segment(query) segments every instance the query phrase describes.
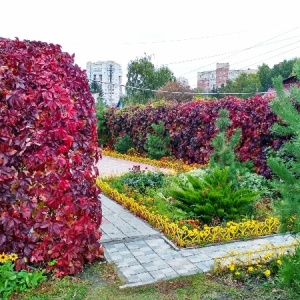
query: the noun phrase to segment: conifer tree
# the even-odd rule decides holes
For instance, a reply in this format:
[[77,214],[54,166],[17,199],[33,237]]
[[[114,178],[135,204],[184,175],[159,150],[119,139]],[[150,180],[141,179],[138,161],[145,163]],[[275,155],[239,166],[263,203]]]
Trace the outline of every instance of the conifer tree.
[[219,117],[216,121],[216,126],[219,130],[219,132],[212,140],[212,146],[214,150],[210,157],[210,166],[214,167],[217,166],[220,168],[224,168],[224,167],[233,165],[235,160],[234,149],[238,143],[241,133],[241,129],[240,131],[239,127],[227,142],[227,129],[231,124],[231,123],[228,117],[228,111],[222,108],[219,112]]
[[96,109],[97,124],[97,128],[98,142],[100,147],[103,147],[106,142],[108,138],[108,132],[109,132],[107,127],[105,115],[107,110],[107,107],[103,99],[99,96],[95,105]]
[[[288,231],[294,233],[300,233],[300,115],[296,107],[300,105],[300,89],[295,87],[292,88],[288,91],[283,89],[282,78],[279,77],[273,80],[277,96],[270,104],[271,110],[280,117],[280,122],[275,124],[272,129],[273,133],[277,136],[290,136],[289,141],[284,144],[280,150],[281,155],[278,157],[273,157],[268,159],[268,164],[275,175],[275,184],[281,194],[282,199],[276,206],[281,225],[281,231],[284,232]],[[299,80],[300,77],[300,64],[296,64],[294,70]]]
[[170,151],[168,147],[170,142],[170,139],[168,134],[165,129],[164,124],[161,120],[158,124],[152,124],[151,126],[154,132],[153,134],[148,133],[147,135],[147,139],[145,144],[144,147],[148,152],[148,156],[152,159],[159,159],[165,156],[170,154]]
[[215,137],[212,140],[211,144],[214,150],[210,157],[209,163],[211,168],[217,167],[221,169],[228,167],[229,169],[229,178],[235,182],[237,175],[242,175],[247,172],[251,171],[252,164],[251,162],[243,163],[237,160],[235,155],[234,150],[240,140],[241,133],[241,129],[237,128],[230,138],[227,138],[227,129],[232,124],[228,116],[228,111],[222,108],[219,112],[219,117],[216,121],[216,126],[219,131]]

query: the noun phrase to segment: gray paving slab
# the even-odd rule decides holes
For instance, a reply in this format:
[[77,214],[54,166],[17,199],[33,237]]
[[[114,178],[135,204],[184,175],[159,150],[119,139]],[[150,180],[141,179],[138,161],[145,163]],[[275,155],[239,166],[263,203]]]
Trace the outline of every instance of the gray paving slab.
[[170,171],[169,169],[156,167],[149,165],[141,163],[134,162],[117,158],[113,158],[105,155],[103,155],[101,160],[98,162],[97,166],[99,170],[99,173],[100,177],[116,176],[119,175],[123,174],[130,171],[134,166],[140,166],[141,170],[160,171],[165,173],[169,173]]

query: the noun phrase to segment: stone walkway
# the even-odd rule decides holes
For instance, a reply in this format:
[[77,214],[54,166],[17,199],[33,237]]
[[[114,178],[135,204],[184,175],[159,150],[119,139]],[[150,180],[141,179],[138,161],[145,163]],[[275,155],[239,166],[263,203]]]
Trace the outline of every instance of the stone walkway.
[[[168,279],[184,275],[191,275],[200,272],[208,272],[213,266],[214,262],[214,258],[222,256],[233,250],[237,250],[242,251],[259,249],[263,245],[270,244],[276,246],[288,244],[295,240],[291,235],[275,235],[248,241],[241,241],[224,244],[206,246],[201,248],[178,248],[160,232],[152,227],[141,219],[135,216],[122,206],[111,200],[104,195],[101,196],[103,215],[103,219],[101,227],[103,234],[101,241],[104,247],[104,251],[107,261],[115,263],[118,269],[119,275],[127,282],[121,288],[146,284],[155,282],[161,280]],[[127,161],[121,161],[107,157],[98,164],[101,173],[103,170],[112,171],[117,174],[133,164],[137,164]],[[118,169],[121,165],[123,169]]]
[[167,173],[169,172],[169,170],[164,168],[160,168],[136,162],[111,157],[103,155],[101,160],[98,162],[97,166],[99,169],[100,173],[100,177],[105,177],[113,175],[119,175],[128,172],[135,166],[140,166],[141,170],[145,170],[156,171],[158,170],[162,172]]

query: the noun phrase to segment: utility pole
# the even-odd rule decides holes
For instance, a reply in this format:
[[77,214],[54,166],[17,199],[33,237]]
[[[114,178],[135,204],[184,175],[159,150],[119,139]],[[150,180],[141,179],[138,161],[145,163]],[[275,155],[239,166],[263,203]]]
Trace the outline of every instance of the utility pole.
[[112,103],[112,92],[113,88],[112,81],[113,73],[114,71],[113,66],[114,65],[110,64],[108,69],[109,77],[109,100],[111,105]]

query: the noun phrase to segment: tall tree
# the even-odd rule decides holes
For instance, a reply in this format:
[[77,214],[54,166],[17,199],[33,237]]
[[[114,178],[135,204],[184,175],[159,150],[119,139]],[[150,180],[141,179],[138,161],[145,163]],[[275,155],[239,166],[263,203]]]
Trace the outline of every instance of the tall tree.
[[295,64],[299,59],[300,58],[296,58],[289,60],[285,60],[282,62],[274,65],[271,69],[268,65],[264,64],[263,65],[258,67],[258,74],[262,89],[261,91],[267,91],[273,84],[273,78],[280,76],[284,79],[287,78],[292,75],[292,71]]
[[[272,170],[279,180],[275,181],[275,183],[279,190],[282,196],[282,200],[277,205],[278,213],[280,218],[281,228],[282,232],[289,231],[295,233],[300,233],[300,114],[296,107],[300,105],[300,89],[295,87],[291,88],[288,94],[283,88],[282,83],[282,77],[278,76],[274,81],[277,96],[271,104],[271,110],[280,117],[280,123],[276,123],[272,129],[274,134],[278,136],[289,136],[292,138],[287,142],[286,142],[280,150],[279,156],[269,158],[268,163]],[[295,71],[299,80],[300,78],[300,64],[295,64]]]
[[165,85],[158,89],[158,90],[155,94],[155,95],[158,99],[173,100],[180,102],[189,101],[191,101],[193,97],[193,94],[188,94],[193,92],[193,91],[187,84],[179,82],[180,81],[170,81],[172,82],[167,82]]
[[267,64],[263,64],[263,65],[258,67],[258,74],[260,82],[262,89],[262,91],[267,91],[272,85],[272,71],[268,65]]
[[272,78],[279,77],[277,76],[282,76],[284,80],[286,78],[287,78],[292,74],[293,68],[293,67],[298,59],[296,58],[295,58],[291,60],[285,60],[282,62],[278,64],[277,64],[273,66],[271,74]]
[[252,96],[257,92],[261,90],[261,85],[260,83],[258,74],[251,74],[243,73],[235,79],[234,81],[228,80],[225,87],[224,88],[224,92],[229,93],[245,93],[244,95],[240,95],[237,97],[242,98],[247,98]]
[[145,103],[149,101],[149,99],[153,98],[154,94],[153,90],[156,90],[165,84],[166,82],[174,80],[175,78],[171,70],[170,71],[167,67],[163,67],[156,69],[154,65],[151,61],[151,56],[146,56],[144,57],[135,59],[128,64],[128,71],[127,76],[126,91],[128,103],[132,104]]

